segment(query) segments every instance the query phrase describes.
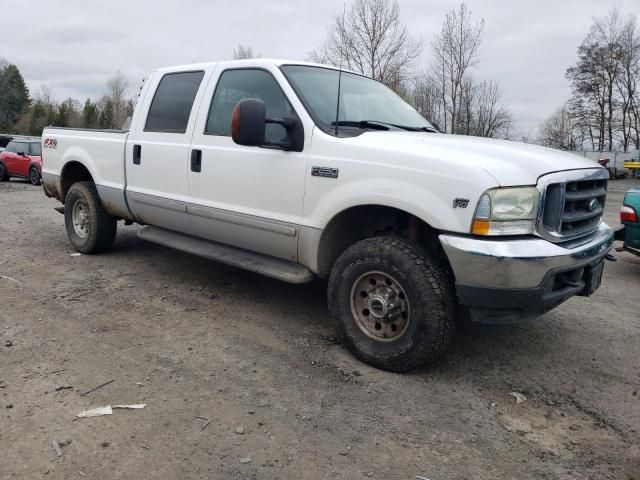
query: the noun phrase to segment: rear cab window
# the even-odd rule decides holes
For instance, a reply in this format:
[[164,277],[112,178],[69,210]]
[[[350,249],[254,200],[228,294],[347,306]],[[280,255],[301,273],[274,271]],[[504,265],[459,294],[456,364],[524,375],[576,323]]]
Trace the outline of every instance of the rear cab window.
[[159,83],[150,106],[145,125],[144,131],[149,132],[180,133],[185,133],[187,128],[194,101],[204,75],[204,71],[166,73]]

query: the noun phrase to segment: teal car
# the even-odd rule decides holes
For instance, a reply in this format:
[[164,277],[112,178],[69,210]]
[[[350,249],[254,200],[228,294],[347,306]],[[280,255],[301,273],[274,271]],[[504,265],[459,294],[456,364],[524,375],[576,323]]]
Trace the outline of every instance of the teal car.
[[624,242],[622,249],[640,256],[640,187],[635,187],[628,191],[625,195],[621,209],[620,216],[622,227],[615,232],[615,238]]

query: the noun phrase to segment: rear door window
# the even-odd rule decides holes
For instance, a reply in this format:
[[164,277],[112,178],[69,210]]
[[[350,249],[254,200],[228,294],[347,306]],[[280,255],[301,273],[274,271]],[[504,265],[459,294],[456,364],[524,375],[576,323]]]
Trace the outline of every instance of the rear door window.
[[30,144],[30,153],[28,154],[35,156],[40,156],[41,154],[41,147],[40,143],[36,143],[34,142]]
[[185,133],[195,98],[204,75],[203,71],[166,74],[161,80],[156,91],[150,107],[145,126],[145,132]]

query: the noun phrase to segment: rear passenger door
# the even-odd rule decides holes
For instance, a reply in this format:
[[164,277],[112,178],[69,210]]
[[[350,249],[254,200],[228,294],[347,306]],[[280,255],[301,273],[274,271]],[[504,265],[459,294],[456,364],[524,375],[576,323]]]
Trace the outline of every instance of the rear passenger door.
[[130,133],[126,148],[127,197],[130,207],[136,218],[140,222],[186,233],[193,233],[187,213],[189,147],[198,108],[206,80],[206,70],[157,72],[148,80],[142,102],[137,111],[139,116],[132,121],[134,130]]

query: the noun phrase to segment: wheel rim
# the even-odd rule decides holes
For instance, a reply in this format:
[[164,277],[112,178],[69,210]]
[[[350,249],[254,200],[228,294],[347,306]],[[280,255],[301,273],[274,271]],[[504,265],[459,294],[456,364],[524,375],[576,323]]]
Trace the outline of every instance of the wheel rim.
[[72,221],[75,233],[78,237],[83,238],[87,237],[89,233],[89,214],[88,207],[87,203],[83,200],[78,200],[73,204],[72,215]]
[[36,185],[38,182],[38,174],[37,170],[33,169],[32,169],[30,173],[30,180],[32,184]]
[[375,340],[385,342],[395,341],[404,334],[409,324],[410,314],[410,308],[409,301],[404,290],[399,282],[392,276],[379,271],[373,271],[361,275],[354,283],[350,294],[352,314],[357,325],[367,336]]

